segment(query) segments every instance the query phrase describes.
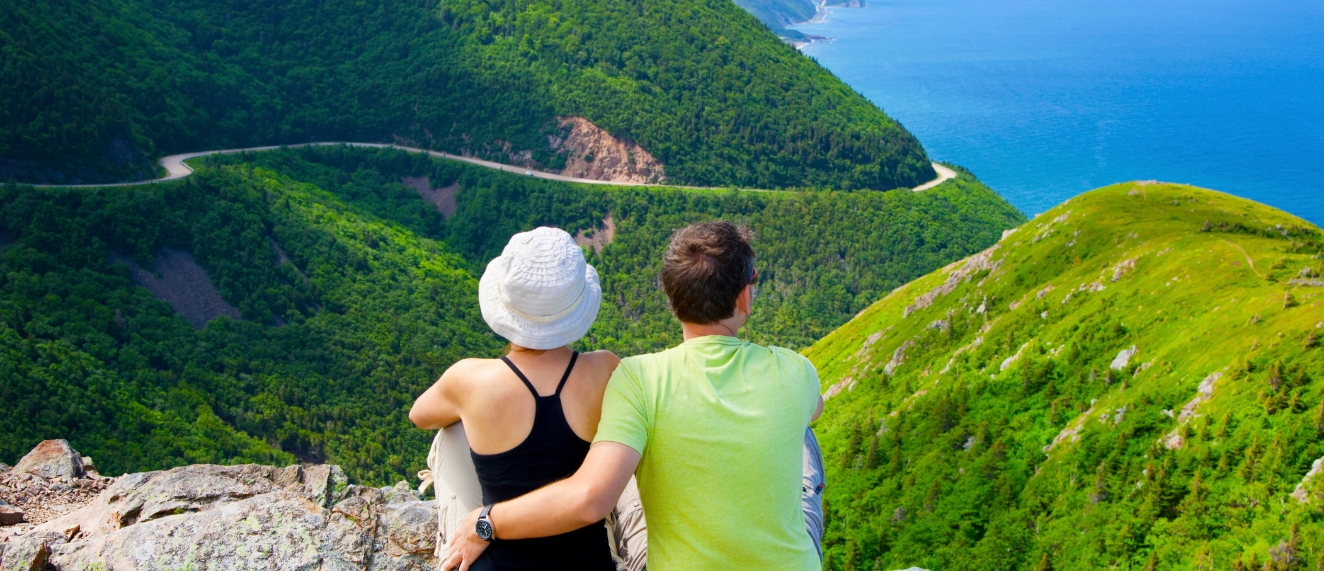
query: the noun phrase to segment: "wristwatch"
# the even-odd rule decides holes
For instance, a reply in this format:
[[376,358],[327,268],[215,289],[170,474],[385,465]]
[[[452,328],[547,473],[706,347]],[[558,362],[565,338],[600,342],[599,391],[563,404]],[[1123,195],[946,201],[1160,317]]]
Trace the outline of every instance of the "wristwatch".
[[477,520],[475,531],[478,537],[484,541],[491,542],[494,538],[494,529],[491,521],[489,517],[489,513],[494,505],[489,504],[484,506]]

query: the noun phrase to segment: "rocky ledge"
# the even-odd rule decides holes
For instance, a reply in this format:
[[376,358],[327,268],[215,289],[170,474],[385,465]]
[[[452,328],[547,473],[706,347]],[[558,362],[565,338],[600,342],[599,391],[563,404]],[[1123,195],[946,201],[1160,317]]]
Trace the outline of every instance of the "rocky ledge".
[[202,464],[104,479],[63,440],[45,441],[11,469],[0,463],[0,571],[72,570],[101,569],[110,571],[196,569],[342,570],[433,570],[437,527],[435,506],[402,481],[393,487],[373,488],[349,484],[340,467],[329,465],[277,467],[254,465],[224,466]]

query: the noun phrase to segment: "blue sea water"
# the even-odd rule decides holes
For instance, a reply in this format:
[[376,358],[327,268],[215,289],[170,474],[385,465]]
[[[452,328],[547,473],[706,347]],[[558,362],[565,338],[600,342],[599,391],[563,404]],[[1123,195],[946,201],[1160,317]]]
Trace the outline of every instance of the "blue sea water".
[[803,50],[916,134],[934,159],[964,165],[1029,216],[1040,213],[1083,191],[1121,181],[1153,179],[1198,185],[1261,201],[1324,226],[1324,0],[874,0],[862,9],[834,8],[825,23],[796,26],[802,32],[834,38]]

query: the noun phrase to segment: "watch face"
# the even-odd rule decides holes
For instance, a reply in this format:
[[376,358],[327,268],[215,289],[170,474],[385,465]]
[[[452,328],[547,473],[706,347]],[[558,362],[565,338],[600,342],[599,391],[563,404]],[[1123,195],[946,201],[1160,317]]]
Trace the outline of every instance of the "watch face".
[[477,520],[476,527],[476,533],[479,537],[481,539],[485,541],[491,541],[493,536],[493,529],[491,523],[485,519]]

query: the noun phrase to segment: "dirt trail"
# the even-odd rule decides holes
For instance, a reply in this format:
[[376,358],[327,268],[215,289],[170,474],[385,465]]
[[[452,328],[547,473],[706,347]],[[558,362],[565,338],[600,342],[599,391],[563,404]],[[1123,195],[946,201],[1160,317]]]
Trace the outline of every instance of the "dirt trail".
[[[578,178],[528,169],[521,167],[441,152],[394,144],[349,142],[321,142],[290,145],[215,150],[166,156],[160,160],[161,166],[167,170],[167,175],[159,179],[121,183],[65,185],[32,185],[44,188],[74,188],[119,187],[158,183],[184,178],[192,174],[193,170],[184,161],[200,157],[218,154],[232,154],[314,146],[327,146],[344,145],[354,147],[379,148],[393,148],[414,153],[425,153],[431,156],[468,163],[492,169],[544,179],[575,183],[618,186],[663,187],[705,190],[717,190],[729,187],[706,187],[682,186],[659,183],[625,182]],[[926,190],[956,176],[955,172],[934,162],[933,166],[939,174],[938,178],[913,189],[917,191]],[[782,192],[774,190],[750,188],[740,188],[737,190],[768,192]]]
[[1254,272],[1261,278],[1265,276],[1259,272],[1255,267],[1253,260],[1245,251],[1241,246],[1222,238],[1222,241],[1236,249],[1244,256],[1250,268]]

